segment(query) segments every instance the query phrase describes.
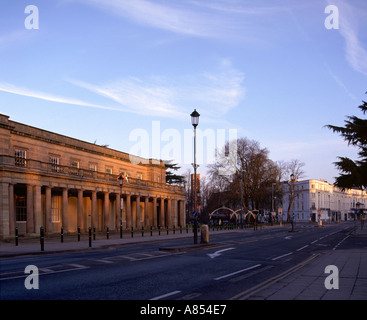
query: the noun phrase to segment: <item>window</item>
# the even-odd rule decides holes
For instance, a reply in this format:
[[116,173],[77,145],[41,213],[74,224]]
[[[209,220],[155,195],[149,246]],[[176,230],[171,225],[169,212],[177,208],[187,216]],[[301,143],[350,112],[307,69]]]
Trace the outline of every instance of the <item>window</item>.
[[25,167],[27,163],[26,162],[26,151],[24,150],[19,149],[15,149],[15,164],[16,166]]
[[77,175],[79,174],[78,170],[79,166],[79,161],[77,160],[71,160],[70,162],[70,166],[72,167],[69,171],[70,174]]
[[51,200],[52,216],[52,222],[60,222],[61,210],[61,208],[60,204],[61,198],[60,196],[52,196]]
[[106,167],[106,173],[108,174],[112,174],[112,168],[110,167]]
[[70,165],[70,166],[75,168],[79,168],[79,161],[73,160],[71,160]]
[[143,174],[139,173],[138,172],[137,179],[142,180],[143,180]]
[[97,170],[97,164],[93,163],[90,163],[89,166],[89,170],[92,171],[96,172]]
[[50,157],[51,171],[55,172],[59,172],[59,169],[60,161],[59,157],[51,156]]

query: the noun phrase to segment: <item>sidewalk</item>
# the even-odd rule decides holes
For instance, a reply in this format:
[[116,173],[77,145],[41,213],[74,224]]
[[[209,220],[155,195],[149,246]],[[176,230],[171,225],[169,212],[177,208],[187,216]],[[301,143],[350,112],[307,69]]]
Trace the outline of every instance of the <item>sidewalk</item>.
[[[89,235],[84,233],[80,235],[80,241],[77,240],[77,234],[64,235],[63,243],[61,237],[54,235],[44,238],[44,251],[41,251],[40,237],[26,238],[19,237],[18,246],[15,245],[15,240],[5,241],[0,242],[0,258],[28,255],[77,252],[106,249],[109,247],[136,244],[147,242],[153,242],[174,240],[188,238],[188,245],[191,249],[193,241],[189,243],[189,239],[193,239],[194,235],[190,228],[187,233],[185,228],[180,234],[180,230],[176,230],[174,235],[170,229],[168,236],[166,230],[162,230],[160,236],[155,229],[151,237],[149,230],[145,230],[143,237],[140,231],[135,231],[132,238],[131,233],[125,230],[121,239],[119,232],[111,232],[108,240],[106,234],[98,233],[95,240],[92,239],[91,247],[89,247]],[[215,235],[233,232],[246,232],[246,230],[220,230],[210,231],[210,235]],[[198,232],[198,244],[200,244],[200,232]]]
[[[329,251],[323,254],[318,254],[314,256],[284,273],[254,289],[238,298],[240,299],[255,300],[367,300],[367,226],[362,231],[359,226],[356,230],[351,233],[351,236],[357,237],[366,244],[364,248],[352,249],[338,249]],[[335,284],[329,277],[336,275],[333,271],[325,272],[325,266],[333,265],[338,268],[338,289],[327,289],[324,283],[330,283]]]

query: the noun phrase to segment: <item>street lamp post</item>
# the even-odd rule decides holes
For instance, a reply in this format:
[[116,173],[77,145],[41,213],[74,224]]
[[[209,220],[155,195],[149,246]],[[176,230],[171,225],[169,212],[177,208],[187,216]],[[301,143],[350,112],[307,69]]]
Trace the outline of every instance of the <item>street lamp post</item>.
[[194,128],[194,161],[193,165],[194,169],[194,210],[195,214],[194,219],[194,244],[197,244],[198,238],[197,240],[198,234],[198,229],[197,231],[198,226],[197,219],[197,183],[196,170],[198,166],[196,164],[196,127],[198,127],[200,114],[194,109],[190,116],[191,116],[191,121]]

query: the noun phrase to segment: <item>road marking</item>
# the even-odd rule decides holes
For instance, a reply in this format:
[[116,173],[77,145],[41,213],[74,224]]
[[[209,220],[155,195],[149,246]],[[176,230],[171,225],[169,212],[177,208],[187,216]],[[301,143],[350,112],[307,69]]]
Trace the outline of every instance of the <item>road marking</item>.
[[158,296],[150,299],[148,300],[159,300],[163,298],[165,298],[179,293],[182,291],[172,291],[174,292],[167,293],[163,295]]
[[227,251],[235,249],[236,248],[226,248],[228,249],[223,249],[215,252],[211,254],[207,254],[211,259],[212,257],[212,259],[217,257],[221,255],[221,253]]
[[271,260],[274,261],[286,256],[293,254],[293,252],[289,252],[289,253],[276,257]]
[[271,264],[260,269],[255,270],[249,273],[244,274],[246,275],[241,275],[237,277],[230,279],[229,282],[233,283],[241,281],[247,278],[252,277],[255,275],[265,271],[269,269],[274,268]]
[[351,235],[348,235],[340,241],[332,250],[336,250],[337,247]]
[[302,247],[296,250],[296,251],[300,251],[308,247],[310,245],[306,245]]
[[262,265],[260,264],[259,264],[252,266],[235,272],[228,274],[227,274],[213,279],[216,280],[220,280],[225,278],[230,277],[237,274],[253,269],[258,267]]
[[313,244],[317,242],[318,242],[318,240],[314,240],[314,241],[310,243]]

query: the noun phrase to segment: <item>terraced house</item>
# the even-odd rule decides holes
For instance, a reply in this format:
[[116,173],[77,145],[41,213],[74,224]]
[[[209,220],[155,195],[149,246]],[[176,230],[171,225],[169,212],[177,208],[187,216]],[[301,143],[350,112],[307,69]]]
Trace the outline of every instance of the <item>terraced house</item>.
[[118,229],[122,223],[123,228],[160,227],[185,225],[185,196],[183,188],[166,184],[164,162],[160,160],[145,159],[91,143],[86,142],[9,120],[8,116],[0,114],[0,237],[5,238],[13,235],[17,226],[19,234],[30,234],[39,233],[41,225],[47,233],[60,232],[61,227],[67,232],[75,232],[79,226],[82,231],[87,231],[89,227],[96,227],[98,231]]

